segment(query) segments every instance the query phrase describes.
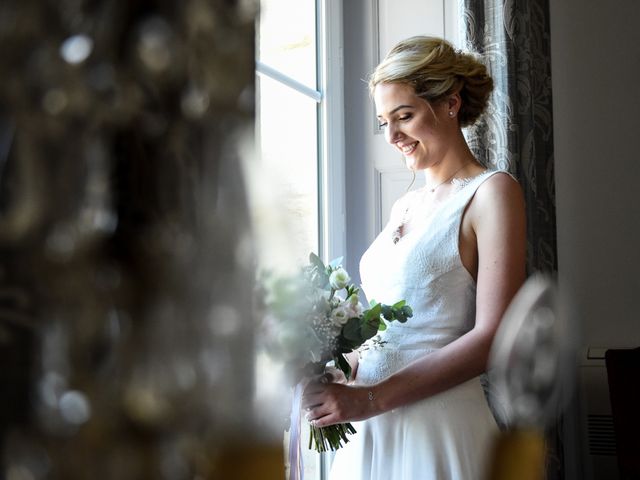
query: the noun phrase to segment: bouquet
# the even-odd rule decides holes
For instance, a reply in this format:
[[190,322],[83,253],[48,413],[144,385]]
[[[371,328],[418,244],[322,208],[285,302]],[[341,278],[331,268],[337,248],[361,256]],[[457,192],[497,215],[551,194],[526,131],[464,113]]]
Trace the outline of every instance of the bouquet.
[[[368,310],[363,308],[359,298],[359,288],[350,283],[351,279],[340,263],[341,259],[334,260],[326,266],[317,255],[310,253],[309,262],[298,274],[291,277],[281,277],[270,281],[265,298],[265,305],[274,340],[272,346],[283,361],[296,381],[324,374],[328,364],[332,362],[349,380],[351,376],[351,367],[344,355],[361,347],[366,342],[380,347],[383,343],[376,335],[387,328],[387,322],[394,321],[405,322],[413,315],[412,310],[403,299],[392,305],[384,305],[371,300]],[[349,423],[320,427],[310,425],[309,447],[321,452],[341,448],[348,440],[347,435],[355,432],[354,427]]]

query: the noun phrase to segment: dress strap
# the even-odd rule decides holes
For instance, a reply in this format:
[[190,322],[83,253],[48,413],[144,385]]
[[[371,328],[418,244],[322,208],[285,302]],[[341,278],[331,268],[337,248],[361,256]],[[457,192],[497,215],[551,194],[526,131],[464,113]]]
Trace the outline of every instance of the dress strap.
[[487,180],[496,174],[502,173],[507,175],[517,182],[516,178],[509,172],[505,170],[492,169],[488,169],[474,177],[459,179],[455,179],[454,184],[460,186],[460,189],[456,203],[458,207],[466,208],[466,207],[475,194],[478,188]]

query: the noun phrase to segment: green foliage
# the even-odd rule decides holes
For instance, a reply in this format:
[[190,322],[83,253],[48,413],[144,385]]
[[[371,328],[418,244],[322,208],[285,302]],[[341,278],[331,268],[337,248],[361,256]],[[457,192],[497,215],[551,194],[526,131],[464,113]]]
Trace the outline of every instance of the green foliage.
[[387,325],[385,321],[392,321],[396,320],[402,323],[406,322],[412,315],[412,309],[407,306],[405,301],[401,301],[391,306],[382,304],[372,301],[370,309],[364,311],[360,318],[355,317],[348,320],[342,328],[341,334],[338,339],[336,351],[337,355],[334,358],[335,365],[344,373],[348,380],[351,374],[351,367],[343,355],[352,351],[359,347],[378,333],[387,329]]
[[348,443],[348,439],[347,434],[352,434],[356,433],[355,428],[349,423],[338,424],[327,427],[318,427],[310,426],[309,450],[313,445],[318,452],[325,452],[329,450],[335,451],[343,446],[343,442]]
[[[373,338],[380,332],[386,330],[391,321],[406,322],[413,314],[410,307],[402,300],[392,305],[381,304],[372,300],[365,311],[359,301],[359,288],[350,283],[348,274],[341,265],[342,257],[325,264],[318,255],[310,253],[308,264],[301,270],[299,275],[288,278],[272,278],[269,282],[270,290],[265,302],[278,325],[270,328],[277,332],[277,343],[283,352],[282,356],[293,361],[287,363],[294,377],[316,377],[324,373],[327,362],[332,359],[336,367],[342,371],[348,380],[352,374],[352,369],[345,355],[354,351],[370,340],[375,345],[383,345],[381,338]],[[311,427],[310,448],[313,443],[317,451],[335,450],[348,441],[346,435],[355,432],[349,423],[320,428]]]
[[345,375],[345,376],[349,380],[352,372],[352,370],[351,366],[345,357],[341,352],[340,354],[335,357],[334,360],[335,365],[342,370]]

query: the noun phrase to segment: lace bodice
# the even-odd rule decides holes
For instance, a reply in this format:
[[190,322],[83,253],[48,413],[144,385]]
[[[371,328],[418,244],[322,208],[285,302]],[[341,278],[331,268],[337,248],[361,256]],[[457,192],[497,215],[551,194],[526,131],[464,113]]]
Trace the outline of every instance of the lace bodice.
[[498,171],[486,171],[478,176],[454,183],[455,190],[431,215],[395,243],[392,236],[399,218],[394,216],[361,258],[360,269],[363,289],[368,299],[389,304],[405,299],[414,311],[414,316],[404,324],[394,322],[380,335],[385,344],[382,348],[375,349],[371,348],[362,351],[356,381],[362,384],[374,383],[393,373],[411,361],[429,352],[442,347],[463,335],[473,327],[475,319],[475,281],[462,264],[459,252],[459,234],[463,213],[479,186]]

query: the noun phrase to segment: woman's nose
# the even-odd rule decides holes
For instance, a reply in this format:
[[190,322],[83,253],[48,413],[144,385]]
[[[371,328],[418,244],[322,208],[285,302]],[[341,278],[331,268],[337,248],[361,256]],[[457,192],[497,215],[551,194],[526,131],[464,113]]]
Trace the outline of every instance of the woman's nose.
[[386,135],[386,139],[388,143],[392,144],[398,141],[401,135],[400,131],[395,124],[389,123],[385,131]]

